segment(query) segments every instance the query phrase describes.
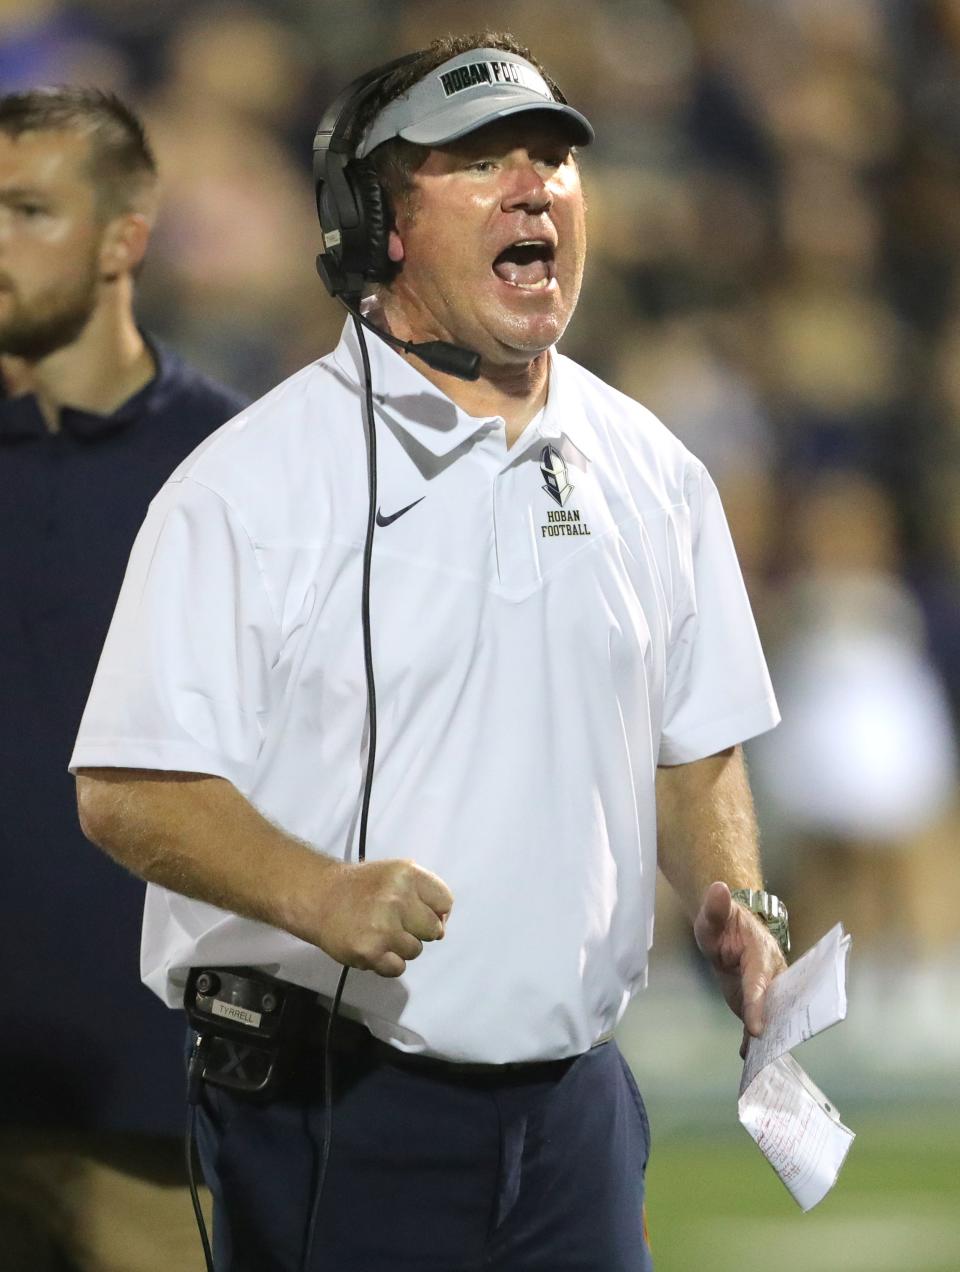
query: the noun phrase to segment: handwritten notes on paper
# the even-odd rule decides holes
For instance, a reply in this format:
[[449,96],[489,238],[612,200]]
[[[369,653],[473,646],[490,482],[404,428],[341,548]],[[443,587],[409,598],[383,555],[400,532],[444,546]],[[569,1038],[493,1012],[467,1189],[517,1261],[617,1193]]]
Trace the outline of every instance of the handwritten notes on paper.
[[837,1110],[790,1055],[792,1048],[846,1017],[846,965],[851,940],[839,923],[812,948],[772,982],[765,999],[765,1028],[762,1037],[749,1040],[739,1094],[738,1117],[804,1212],[812,1208],[832,1189],[855,1134],[841,1123]]

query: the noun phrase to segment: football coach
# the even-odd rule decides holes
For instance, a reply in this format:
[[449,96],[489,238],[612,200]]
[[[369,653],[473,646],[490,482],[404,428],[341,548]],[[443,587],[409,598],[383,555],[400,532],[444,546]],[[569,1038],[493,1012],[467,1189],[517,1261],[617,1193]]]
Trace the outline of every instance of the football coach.
[[[318,1027],[304,1031],[290,1075],[267,1101],[208,1085],[201,1096],[201,1156],[214,1196],[214,1259],[221,1272],[335,1268],[336,1272],[640,1272],[651,1267],[642,1204],[650,1135],[641,1096],[611,1033],[645,980],[658,864],[687,907],[698,943],[749,1034],[761,1032],[765,989],[784,964],[760,870],[753,808],[739,743],[778,722],[771,686],[718,494],[703,466],[650,413],[555,350],[577,305],[586,254],[586,212],[576,149],[592,142],[593,128],[513,37],[489,33],[445,40],[355,82],[324,115],[315,145],[324,280],[352,313],[336,351],[295,374],[198,448],[155,497],[132,556],[72,758],[84,831],[110,855],[149,881],[142,953],[142,977],[171,1007],[180,1006],[191,967],[243,968],[310,991]],[[334,1132],[322,1194],[316,1190],[323,1129],[323,1026],[340,982],[344,992],[332,1043]],[[378,487],[368,496],[374,444]]]

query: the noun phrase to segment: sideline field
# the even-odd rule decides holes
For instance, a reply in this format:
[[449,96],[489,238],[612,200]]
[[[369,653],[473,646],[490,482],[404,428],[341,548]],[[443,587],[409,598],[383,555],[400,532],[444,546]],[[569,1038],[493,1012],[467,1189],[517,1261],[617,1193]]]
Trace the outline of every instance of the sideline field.
[[850,968],[848,1020],[798,1048],[797,1059],[838,1107],[843,1121],[857,1134],[835,1189],[808,1215],[801,1212],[736,1119],[736,1095],[740,1077],[739,1028],[692,958],[654,957],[649,987],[628,1010],[617,1037],[635,1072],[650,1115],[654,1148],[648,1172],[648,1215],[656,1272],[960,1272],[960,1104],[956,1099],[960,1057],[960,947],[937,964],[918,967],[907,961],[872,962],[854,950]]
[[888,1114],[852,1110],[847,1119],[859,1132],[836,1189],[814,1210],[803,1215],[743,1131],[693,1135],[688,1128],[658,1138],[654,1126],[654,1151],[648,1174],[648,1213],[656,1272],[956,1272],[960,1267],[960,1112],[945,1105],[941,1108],[900,1108]]

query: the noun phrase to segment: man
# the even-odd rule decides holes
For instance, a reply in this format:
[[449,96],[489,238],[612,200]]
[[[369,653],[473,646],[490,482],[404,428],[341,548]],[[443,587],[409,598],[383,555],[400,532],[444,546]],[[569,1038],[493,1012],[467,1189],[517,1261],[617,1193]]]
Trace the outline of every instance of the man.
[[[350,326],[336,351],[280,386],[185,463],[157,498],[138,541],[73,755],[83,827],[108,852],[151,881],[141,966],[147,982],[176,1006],[190,967],[255,967],[333,999],[342,965],[350,966],[334,1040],[334,1133],[323,1190],[317,1194],[317,1155],[322,1152],[322,1048],[308,1042],[289,1085],[267,1104],[209,1087],[202,1106],[202,1157],[215,1200],[215,1256],[219,1270],[307,1267],[311,1207],[317,1202],[313,1267],[363,1272],[399,1269],[617,1272],[650,1267],[642,1211],[648,1132],[641,1099],[609,1033],[645,977],[657,858],[688,906],[698,939],[750,1034],[761,1030],[763,989],[784,964],[776,941],[729,890],[762,887],[750,797],[738,744],[778,718],[717,493],[702,468],[648,413],[553,351],[577,303],[585,252],[585,207],[574,149],[593,135],[511,37],[488,35],[440,41],[356,97],[356,120],[326,129],[334,165],[344,135],[362,166],[349,179],[376,204],[371,167],[386,187],[368,218],[381,250],[373,319],[391,340],[450,342],[480,354],[480,378],[469,383],[370,340],[380,478],[370,589],[378,738],[365,861],[357,862],[361,796],[369,736],[360,612],[366,505],[362,351]],[[321,190],[326,279],[342,274],[344,240]]]
[[133,316],[134,277],[143,261],[157,204],[157,169],[141,124],[118,98],[92,91],[58,88],[0,96],[0,540],[3,802],[0,830],[8,899],[2,937],[7,973],[4,1043],[0,1055],[0,1217],[5,1267],[141,1269],[188,1266],[195,1242],[180,1180],[178,1140],[182,1126],[181,1032],[132,975],[143,886],[90,852],[77,827],[73,784],[63,772],[133,539],[153,492],[183,457],[243,404],[144,336]]

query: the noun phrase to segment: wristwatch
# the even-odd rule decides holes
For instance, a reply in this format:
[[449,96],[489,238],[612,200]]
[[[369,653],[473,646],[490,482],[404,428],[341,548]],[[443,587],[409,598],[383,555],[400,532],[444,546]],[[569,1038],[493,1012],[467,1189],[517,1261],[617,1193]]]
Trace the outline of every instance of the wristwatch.
[[731,897],[762,920],[775,938],[785,954],[791,950],[787,908],[777,896],[762,890],[742,888],[731,890]]

